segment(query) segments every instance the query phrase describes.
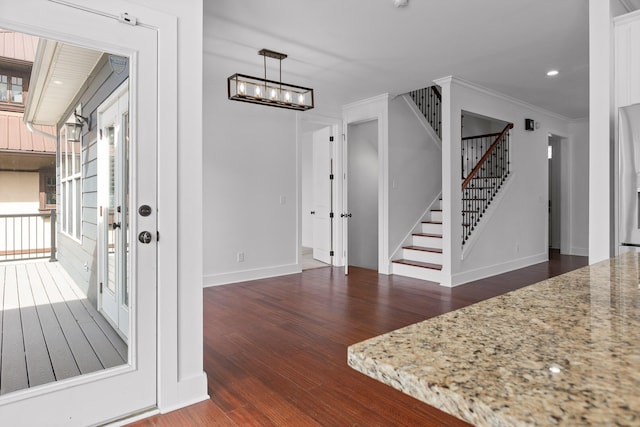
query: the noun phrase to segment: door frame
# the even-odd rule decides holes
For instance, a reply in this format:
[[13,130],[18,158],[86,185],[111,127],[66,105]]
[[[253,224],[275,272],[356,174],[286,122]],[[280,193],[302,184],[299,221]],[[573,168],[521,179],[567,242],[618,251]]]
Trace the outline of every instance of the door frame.
[[[0,25],[4,28],[19,32],[29,33],[70,43],[89,44],[98,49],[114,52],[113,44],[102,39],[69,34],[65,27],[76,28],[83,26],[82,20],[62,19],[67,13],[61,13],[60,5],[102,15],[107,19],[117,19],[125,11],[131,16],[143,18],[143,25],[156,30],[158,49],[163,54],[158,56],[157,90],[158,104],[156,111],[157,117],[158,170],[163,170],[158,182],[157,207],[163,214],[158,216],[158,227],[163,230],[163,239],[167,244],[158,244],[157,315],[157,406],[165,412],[206,398],[206,374],[194,375],[190,357],[185,357],[179,365],[177,357],[201,348],[201,318],[190,321],[198,315],[198,310],[191,308],[192,316],[178,315],[179,303],[175,301],[178,294],[178,151],[178,136],[191,136],[192,132],[178,131],[178,106],[184,104],[178,98],[178,70],[184,70],[178,61],[178,16],[124,0],[113,0],[107,3],[100,0],[27,0],[14,4],[0,16]],[[14,393],[9,400],[29,403],[32,397],[46,393],[51,397],[50,402],[54,402],[58,389],[66,389],[74,385],[71,380],[62,385],[54,383],[49,387]],[[182,298],[184,304],[202,300],[190,292]],[[182,345],[178,341],[178,331],[182,332],[185,328],[193,331],[182,339]],[[81,377],[95,381],[103,377],[104,372]],[[86,415],[83,405],[77,405],[79,413]],[[113,418],[119,418],[128,414],[114,413]],[[201,123],[201,115],[197,115],[196,122]],[[201,137],[201,132],[195,132],[193,136]],[[34,15],[32,10],[39,10],[39,14]],[[86,29],[85,34],[91,34],[91,29]],[[109,419],[102,419],[97,422],[105,422]],[[77,417],[71,421],[79,422]],[[159,411],[152,410],[146,414]]]
[[[571,160],[569,154],[569,148],[570,138],[560,133],[552,130],[548,133],[559,139],[560,155],[560,186],[560,193],[558,196],[560,200],[560,215],[559,219],[560,223],[560,254],[573,254],[571,246],[572,239],[571,226],[570,198],[571,186],[571,178],[573,174],[573,169]],[[550,217],[547,222],[545,248],[549,249],[550,243],[549,239],[550,235],[549,226],[550,222]],[[548,180],[550,172],[549,167],[549,160],[547,163],[546,179]],[[549,187],[549,183],[547,183],[547,200],[549,200],[550,195],[548,191]],[[549,134],[547,137],[547,146],[549,139]]]
[[[341,153],[341,161],[343,177],[340,191],[343,196],[342,206],[348,207],[346,198],[348,193],[348,185],[346,173],[346,159],[347,145],[349,140],[348,129],[349,125],[373,120],[377,120],[378,126],[378,273],[387,275],[391,273],[391,262],[389,254],[389,168],[389,109],[390,95],[387,93],[343,106],[343,132],[345,136]],[[348,225],[344,224],[341,237],[343,241],[342,250],[345,257],[348,249]],[[348,266],[345,266],[345,273],[348,273]],[[341,222],[348,221],[348,218],[343,218]]]
[[342,243],[342,222],[339,215],[342,211],[342,192],[340,176],[342,176],[341,150],[342,128],[342,120],[338,118],[308,113],[302,113],[298,112],[296,115],[296,153],[297,165],[296,169],[297,199],[298,201],[296,209],[297,225],[297,268],[302,272],[302,152],[304,141],[304,133],[308,131],[325,127],[331,127],[331,133],[334,138],[331,155],[334,167],[333,198],[334,221],[333,222],[333,247],[334,253],[333,262],[333,266],[344,266]]

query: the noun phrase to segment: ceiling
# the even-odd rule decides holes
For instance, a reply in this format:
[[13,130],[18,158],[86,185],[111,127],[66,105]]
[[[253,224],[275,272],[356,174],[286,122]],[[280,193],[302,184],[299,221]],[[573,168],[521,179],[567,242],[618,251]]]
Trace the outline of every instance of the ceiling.
[[[261,76],[263,72],[263,62],[256,52],[264,47],[290,55],[282,63],[284,82],[315,88],[317,111],[339,111],[342,105],[383,93],[399,94],[430,85],[434,79],[451,75],[467,80],[572,119],[588,117],[588,0],[411,0],[406,8],[394,8],[392,0],[217,0],[204,2],[204,46],[207,77],[222,79],[237,72]],[[268,78],[277,79],[277,60],[268,61]],[[549,69],[557,69],[561,74],[552,78],[545,76]],[[637,0],[622,0],[631,8]]]

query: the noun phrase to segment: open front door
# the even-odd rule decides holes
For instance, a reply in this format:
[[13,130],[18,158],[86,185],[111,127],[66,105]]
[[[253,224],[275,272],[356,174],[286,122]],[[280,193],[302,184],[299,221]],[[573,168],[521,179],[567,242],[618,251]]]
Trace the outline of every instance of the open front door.
[[[78,373],[70,377],[56,378],[45,384],[31,384],[32,375],[29,370],[29,387],[0,396],[0,424],[34,426],[98,425],[157,406],[157,236],[158,50],[158,29],[149,24],[159,15],[132,2],[113,0],[109,2],[71,0],[67,1],[24,0],[2,9],[0,28],[34,35],[50,43],[38,52],[50,62],[35,67],[29,95],[45,92],[49,84],[65,87],[64,77],[80,80],[80,85],[63,104],[50,109],[56,113],[48,124],[64,130],[68,124],[80,127],[82,134],[73,136],[73,149],[61,150],[60,143],[71,139],[59,129],[57,178],[58,198],[58,267],[67,271],[42,281],[42,303],[34,307],[51,321],[39,330],[50,351],[29,354],[49,361],[55,371],[61,353],[51,350],[61,348],[75,357]],[[61,296],[50,283],[73,275],[73,281],[85,278],[90,287],[87,297],[93,295],[101,282],[103,293],[98,298],[98,307],[128,342],[118,363],[109,361],[116,349],[91,345],[80,348],[76,345],[80,338],[90,340],[107,332],[106,321],[89,324],[90,319],[101,318],[90,300],[70,291]],[[62,69],[60,58],[66,54],[70,71],[89,50],[100,54],[93,73],[61,73],[55,77],[50,74]],[[128,77],[123,85],[98,85],[98,78],[106,80],[113,73]],[[146,25],[132,25],[117,18],[124,12],[135,14]],[[79,111],[82,121],[72,114],[75,123],[64,123],[70,111]],[[93,314],[80,317],[86,307]],[[88,366],[90,352],[94,366]]]

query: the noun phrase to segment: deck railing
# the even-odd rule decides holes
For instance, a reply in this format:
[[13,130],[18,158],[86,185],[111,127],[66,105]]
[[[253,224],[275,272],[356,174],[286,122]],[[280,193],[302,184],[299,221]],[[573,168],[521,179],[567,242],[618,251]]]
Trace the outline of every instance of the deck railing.
[[56,210],[35,214],[0,214],[0,262],[24,260],[42,258],[49,258],[51,262],[56,260]]

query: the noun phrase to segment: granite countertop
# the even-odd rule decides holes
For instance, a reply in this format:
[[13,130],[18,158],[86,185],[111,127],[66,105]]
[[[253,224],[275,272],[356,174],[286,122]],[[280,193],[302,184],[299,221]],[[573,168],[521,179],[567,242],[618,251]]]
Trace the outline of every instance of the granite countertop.
[[479,426],[640,426],[640,261],[638,255],[631,253],[574,271],[353,345],[348,350],[348,363],[352,368],[455,416]]

